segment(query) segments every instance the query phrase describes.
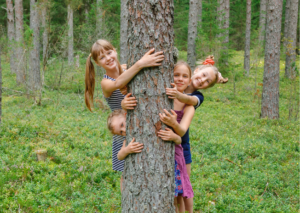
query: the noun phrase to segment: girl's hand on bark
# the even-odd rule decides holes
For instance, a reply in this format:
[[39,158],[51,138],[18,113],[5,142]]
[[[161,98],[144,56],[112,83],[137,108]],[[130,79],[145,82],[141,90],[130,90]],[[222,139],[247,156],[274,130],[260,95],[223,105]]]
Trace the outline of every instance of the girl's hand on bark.
[[171,86],[173,86],[173,88],[166,88],[166,93],[168,96],[168,98],[173,99],[175,99],[179,97],[180,93],[177,89],[176,85],[174,84],[176,83],[171,83]]
[[143,146],[143,144],[138,142],[134,142],[135,140],[135,138],[133,138],[131,142],[127,145],[126,150],[127,148],[127,153],[129,154],[134,153],[138,153],[142,152]]
[[137,62],[141,67],[142,68],[148,67],[159,66],[161,65],[161,63],[164,59],[163,51],[158,52],[154,53],[155,49],[154,48],[150,50]]
[[165,128],[165,130],[163,130],[161,129],[158,133],[158,138],[159,136],[162,140],[167,141],[173,141],[177,138],[174,137],[176,136],[174,132],[169,128]]
[[127,64],[122,64],[121,66],[125,71],[127,68]]
[[126,95],[128,91],[127,90],[127,86],[124,86],[124,87],[120,89],[120,92],[124,95]]
[[177,123],[177,115],[174,110],[171,109],[171,113],[173,114],[170,114],[165,108],[164,111],[166,113],[159,113],[160,119],[162,122],[169,126],[174,127]]
[[131,93],[128,93],[124,98],[121,103],[121,107],[125,110],[133,110],[136,105],[137,105],[137,101],[135,97],[130,97],[131,95]]

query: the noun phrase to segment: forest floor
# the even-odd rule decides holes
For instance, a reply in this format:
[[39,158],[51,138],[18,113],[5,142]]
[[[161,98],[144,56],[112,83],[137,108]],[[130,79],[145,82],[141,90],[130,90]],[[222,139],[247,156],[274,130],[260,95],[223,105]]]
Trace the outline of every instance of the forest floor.
[[[52,59],[45,70],[45,85],[42,94],[42,102],[40,106],[36,105],[33,99],[26,95],[26,89],[15,84],[15,75],[9,72],[9,58],[2,54],[3,82],[4,91],[3,98],[3,113],[0,134],[0,212],[121,212],[120,173],[112,171],[111,152],[112,137],[106,127],[106,120],[109,110],[101,104],[101,91],[98,83],[96,90],[96,102],[93,114],[84,105],[84,76],[85,62],[83,58],[79,69],[70,69],[59,59]],[[206,101],[197,110],[190,128],[191,148],[193,158],[191,180],[195,195],[194,200],[194,208],[196,212],[299,212],[299,120],[295,118],[295,114],[289,119],[290,106],[299,107],[299,77],[293,82],[284,78],[284,61],[280,61],[280,119],[276,120],[260,119],[260,108],[263,73],[263,60],[262,58],[257,69],[253,68],[248,78],[243,75],[243,52],[236,52],[234,59],[239,64],[226,75],[230,80],[226,85],[218,85],[203,92]],[[49,154],[45,162],[37,161],[35,150],[46,149]],[[180,57],[185,58],[187,53],[181,52]],[[255,86],[255,70],[257,70],[257,81]],[[235,74],[234,82],[231,75]]]

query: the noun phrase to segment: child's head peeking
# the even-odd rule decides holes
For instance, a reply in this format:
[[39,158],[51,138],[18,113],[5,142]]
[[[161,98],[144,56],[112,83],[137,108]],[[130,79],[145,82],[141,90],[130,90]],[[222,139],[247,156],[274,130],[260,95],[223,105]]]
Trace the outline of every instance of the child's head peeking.
[[109,130],[112,134],[119,135],[127,136],[126,135],[126,111],[122,109],[119,109],[115,110],[108,116],[107,121],[107,126]]
[[211,87],[215,85],[216,82],[217,84],[219,77],[219,72],[217,68],[217,67],[214,66],[213,56],[208,56],[203,65],[201,65],[197,66],[192,77],[192,86],[196,89],[206,89]]
[[174,82],[179,92],[180,90],[181,92],[185,90],[191,82],[191,78],[192,72],[190,67],[186,62],[182,61],[179,61],[175,64],[174,69]]

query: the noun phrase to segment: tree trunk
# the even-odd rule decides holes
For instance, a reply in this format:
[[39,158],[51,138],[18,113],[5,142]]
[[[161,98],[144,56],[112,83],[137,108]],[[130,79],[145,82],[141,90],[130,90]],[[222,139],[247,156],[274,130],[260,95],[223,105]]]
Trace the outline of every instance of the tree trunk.
[[282,7],[282,0],[269,0],[267,8],[267,15],[266,34],[265,57],[263,84],[262,100],[261,113],[261,117],[267,117],[273,119],[279,118],[279,82],[280,60],[280,47],[281,29]]
[[230,0],[225,0],[224,11],[225,9],[224,13],[225,12],[224,28],[225,32],[224,33],[225,35],[223,43],[225,43],[227,45],[229,42],[229,26],[230,10]]
[[244,69],[246,70],[247,74],[247,76],[249,76],[250,68],[250,44],[251,26],[251,0],[247,0],[247,7],[246,24],[246,33],[245,44],[244,61]]
[[170,87],[170,83],[173,82],[173,74],[174,62],[173,55],[174,33],[173,29],[174,15],[174,5],[173,0],[155,1],[133,0],[129,0],[128,5],[128,25],[129,67],[142,57],[149,49],[154,47],[156,51],[164,51],[165,59],[161,67],[148,68],[141,71],[129,84],[129,92],[133,93],[139,103],[135,109],[128,111],[127,118],[127,144],[131,141],[133,137],[138,141],[144,143],[144,148],[141,154],[130,154],[125,160],[125,166],[123,174],[124,178],[122,196],[122,212],[175,212],[174,203],[175,182],[174,175],[174,144],[163,141],[157,137],[157,132],[163,125],[159,118],[159,113],[166,109],[172,109],[172,102],[167,97],[165,93],[165,87]]
[[286,0],[285,11],[285,16],[284,31],[284,38],[283,40],[284,48],[286,48],[288,35],[289,19],[290,4],[291,0]]
[[10,69],[11,73],[16,73],[16,63],[15,44],[15,35],[14,16],[14,11],[13,4],[12,0],[6,0],[7,8],[7,27],[9,43],[10,62]]
[[16,55],[17,60],[16,79],[17,83],[24,83],[25,81],[25,52],[23,44],[24,40],[23,25],[23,5],[22,0],[15,0],[15,12],[16,36],[16,44],[17,42]]
[[102,26],[103,21],[102,16],[103,16],[102,5],[102,0],[97,0],[96,11],[96,23],[97,39],[103,38],[101,37],[104,35],[103,30],[103,24]]
[[266,12],[267,4],[267,0],[260,0],[260,13],[259,30],[259,39],[261,43],[262,45],[262,43],[265,39],[265,35],[266,21]]
[[45,62],[47,57],[48,57],[48,35],[47,18],[47,6],[48,8],[47,0],[44,0],[44,3],[42,7],[42,21],[43,37],[43,66]]
[[128,0],[121,0],[121,13],[120,17],[121,17],[120,23],[121,21],[120,34],[120,63],[123,64],[127,63],[128,52],[127,49],[127,33],[128,19],[128,15],[127,4]]
[[287,34],[286,47],[286,59],[285,72],[285,76],[288,78],[293,78],[295,73],[295,65],[292,65],[295,63],[296,57],[296,53],[295,49],[296,49],[297,30],[298,12],[298,0],[290,0],[290,5],[288,21],[286,26],[284,26],[288,28]]
[[202,27],[202,0],[198,0],[198,25],[201,30]]
[[40,56],[39,58],[40,46],[39,35],[40,31],[39,29],[39,25],[38,6],[37,0],[30,0],[30,27],[33,32],[33,36],[32,41],[33,43],[32,48],[30,51],[30,68],[28,74],[28,86],[33,92],[38,91],[39,91],[41,87],[40,68]]
[[198,15],[198,13],[197,15],[199,9],[198,4],[198,0],[190,0],[189,5],[189,14],[188,33],[188,40],[187,57],[187,61],[193,71],[194,70],[196,62],[196,49],[195,44],[197,33]]
[[1,126],[2,116],[2,74],[1,59],[1,45],[0,48],[0,124]]
[[84,11],[85,15],[85,23],[88,24],[89,18],[89,13],[88,8],[89,2],[90,1],[86,0],[85,5],[85,10],[84,8],[85,13]]
[[218,17],[217,18],[217,23],[219,27],[220,32],[217,36],[217,37],[221,37],[223,36],[222,29],[223,31],[223,27],[225,16],[225,0],[218,0],[217,13]]
[[68,6],[68,62],[69,66],[73,64],[74,60],[73,55],[74,54],[73,51],[73,8],[72,10],[70,3]]

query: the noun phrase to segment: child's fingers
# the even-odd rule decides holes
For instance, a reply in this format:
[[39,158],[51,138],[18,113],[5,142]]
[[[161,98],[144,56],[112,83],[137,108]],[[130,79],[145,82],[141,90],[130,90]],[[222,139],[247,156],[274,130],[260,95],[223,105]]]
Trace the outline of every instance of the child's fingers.
[[177,116],[176,112],[172,109],[171,110],[172,114]]
[[155,50],[153,47],[152,49],[150,49],[147,53],[146,51],[145,55],[149,55],[153,53]]
[[172,131],[170,128],[166,127],[165,130],[166,131]]
[[169,99],[176,99],[176,98],[172,96],[168,96]]
[[175,83],[171,83],[171,86],[176,87]]
[[160,51],[153,54],[155,56],[163,56],[164,57],[163,51]]
[[[164,109],[166,116],[171,116],[171,114],[165,109]],[[172,110],[171,109],[171,111],[172,111]]]
[[130,143],[132,143],[136,140],[135,139],[134,137]]

